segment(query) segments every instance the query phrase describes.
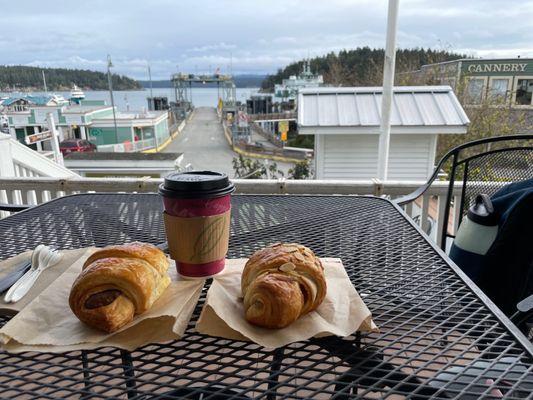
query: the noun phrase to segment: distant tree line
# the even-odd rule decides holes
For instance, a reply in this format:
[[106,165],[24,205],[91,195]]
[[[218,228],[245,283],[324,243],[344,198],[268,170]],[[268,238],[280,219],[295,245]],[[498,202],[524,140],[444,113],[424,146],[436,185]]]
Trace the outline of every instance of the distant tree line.
[[[343,50],[337,53],[331,52],[326,55],[313,58],[310,61],[312,71],[323,75],[325,83],[337,86],[377,86],[382,85],[384,54],[384,49],[373,49],[369,47],[361,47],[351,50]],[[398,49],[396,53],[396,73],[418,70],[422,65],[454,60],[467,57],[466,55],[442,50],[436,50],[420,48],[413,49]],[[302,70],[304,61],[302,60],[291,64],[271,75],[267,75],[261,86],[264,90],[269,91],[273,90],[275,84],[292,75],[298,75]]]
[[[25,66],[0,66],[0,90],[19,89],[43,90],[43,85],[42,72],[44,69],[48,90],[69,90],[75,84],[83,89],[88,89],[99,90],[108,88],[108,81],[105,73],[95,71],[75,69],[57,68],[45,68]],[[113,89],[122,90],[141,89],[142,87],[137,81],[128,77],[122,75],[112,74]]]

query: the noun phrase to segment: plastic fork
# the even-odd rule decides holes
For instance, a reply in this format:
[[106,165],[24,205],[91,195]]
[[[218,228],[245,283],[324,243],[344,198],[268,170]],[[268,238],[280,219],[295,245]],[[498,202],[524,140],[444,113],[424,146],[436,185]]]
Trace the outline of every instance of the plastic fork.
[[31,258],[31,265],[30,269],[26,272],[11,286],[7,292],[4,297],[4,301],[7,303],[11,302],[11,299],[14,291],[26,280],[32,275],[32,273],[36,271],[38,267],[40,254],[48,247],[41,244],[36,247],[32,253]]
[[41,257],[40,254],[38,268],[29,276],[27,280],[23,281],[14,291],[10,300],[13,303],[18,301],[24,297],[35,283],[38,278],[42,272],[46,269],[51,267],[59,262],[62,258],[62,254],[56,250],[50,250],[48,253]]

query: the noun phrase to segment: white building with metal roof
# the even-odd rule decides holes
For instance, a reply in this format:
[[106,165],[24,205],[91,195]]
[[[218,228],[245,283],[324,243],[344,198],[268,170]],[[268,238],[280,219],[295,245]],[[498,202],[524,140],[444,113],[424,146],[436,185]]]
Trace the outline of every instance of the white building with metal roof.
[[[298,104],[298,118],[299,134],[315,134],[315,178],[320,179],[369,179],[377,177],[378,144],[380,129],[382,87],[334,88],[333,87],[301,89],[299,93]],[[391,180],[424,180],[430,175],[434,167],[438,134],[465,134],[470,121],[452,90],[449,86],[419,86],[415,87],[394,87],[391,117],[391,134],[388,177]]]

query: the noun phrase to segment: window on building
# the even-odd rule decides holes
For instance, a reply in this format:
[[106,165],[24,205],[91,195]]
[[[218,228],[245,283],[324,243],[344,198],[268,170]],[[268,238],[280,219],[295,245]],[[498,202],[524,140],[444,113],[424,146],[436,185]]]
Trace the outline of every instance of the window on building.
[[477,104],[481,103],[483,96],[484,83],[484,79],[474,78],[469,80],[467,88],[467,93],[468,99],[470,104]]
[[532,100],[533,84],[533,79],[518,79],[517,82],[516,95],[515,104],[520,105],[531,105]]
[[509,84],[509,79],[505,78],[496,78],[492,79],[490,89],[490,94],[493,99],[505,102],[508,94]]

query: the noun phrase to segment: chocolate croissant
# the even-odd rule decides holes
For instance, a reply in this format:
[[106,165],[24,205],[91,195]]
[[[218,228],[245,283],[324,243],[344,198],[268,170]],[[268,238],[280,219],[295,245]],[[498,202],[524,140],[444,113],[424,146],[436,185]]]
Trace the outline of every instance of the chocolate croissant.
[[170,282],[170,278],[167,272],[169,265],[168,259],[162,251],[150,244],[136,242],[117,246],[109,246],[95,252],[88,258],[82,267],[82,271],[73,284],[69,298],[69,305],[75,315],[83,322],[95,328],[108,332],[114,332],[131,321],[136,314],[140,314],[148,310],[168,286]]
[[309,248],[298,244],[284,244],[278,243],[265,248],[254,253],[245,265],[241,280],[241,286],[246,320],[252,324],[268,328],[282,328],[287,326],[303,315],[316,309],[324,299],[327,290],[324,269],[320,261]]

